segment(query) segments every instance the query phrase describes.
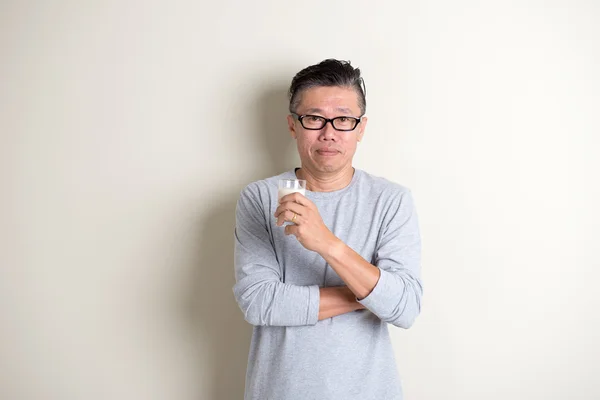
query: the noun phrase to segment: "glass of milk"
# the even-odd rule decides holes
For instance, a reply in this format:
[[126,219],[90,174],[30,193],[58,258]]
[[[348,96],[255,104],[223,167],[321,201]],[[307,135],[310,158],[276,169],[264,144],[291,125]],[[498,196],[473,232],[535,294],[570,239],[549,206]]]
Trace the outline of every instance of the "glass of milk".
[[306,188],[306,180],[290,179],[280,179],[278,186],[278,202],[280,202],[282,197],[292,193],[299,193],[305,196]]

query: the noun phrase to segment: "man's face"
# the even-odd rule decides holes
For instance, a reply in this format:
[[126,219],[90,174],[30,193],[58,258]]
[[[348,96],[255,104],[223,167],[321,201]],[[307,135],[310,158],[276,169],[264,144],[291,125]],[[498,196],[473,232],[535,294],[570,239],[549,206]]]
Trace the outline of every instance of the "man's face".
[[[332,173],[339,172],[352,168],[352,159],[355,153],[358,141],[362,139],[368,118],[364,117],[353,131],[336,131],[329,122],[320,130],[306,130],[297,119],[290,115],[288,119],[288,124],[292,137],[297,140],[297,147],[303,167],[314,173]],[[330,119],[343,116],[357,118],[361,116],[357,93],[354,89],[342,87],[316,87],[304,90],[301,94],[300,103],[295,112],[299,115],[316,115]]]

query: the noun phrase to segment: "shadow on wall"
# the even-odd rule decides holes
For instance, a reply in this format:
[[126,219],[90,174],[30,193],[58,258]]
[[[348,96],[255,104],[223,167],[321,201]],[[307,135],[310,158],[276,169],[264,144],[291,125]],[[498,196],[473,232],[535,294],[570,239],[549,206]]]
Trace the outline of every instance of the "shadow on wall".
[[[202,341],[201,347],[210,350],[202,355],[204,365],[212,374],[207,380],[211,386],[203,391],[209,394],[211,400],[243,399],[248,354],[252,328],[245,320],[234,298],[232,289],[235,282],[234,273],[234,243],[235,209],[241,187],[231,187],[219,195],[220,203],[207,212],[199,223],[199,254],[195,255],[194,269],[190,284],[193,288],[191,302],[193,306],[192,314],[195,337]],[[249,179],[246,183],[278,174],[297,165],[297,156],[295,150],[295,143],[288,133],[286,120],[287,110],[286,86],[281,85],[276,87],[271,87],[259,94],[257,101],[248,106],[248,115],[256,116],[251,131],[243,134],[250,134],[264,151],[255,155],[256,164],[247,166],[240,174]]]

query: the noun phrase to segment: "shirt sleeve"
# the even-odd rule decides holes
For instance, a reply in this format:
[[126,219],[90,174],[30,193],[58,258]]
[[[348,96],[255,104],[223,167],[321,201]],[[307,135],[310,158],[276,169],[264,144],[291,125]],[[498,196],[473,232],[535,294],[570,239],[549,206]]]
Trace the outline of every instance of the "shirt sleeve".
[[393,197],[383,222],[382,233],[375,254],[375,264],[380,270],[380,278],[371,293],[366,297],[358,301],[384,321],[403,328],[409,328],[420,313],[423,290],[420,275],[421,243],[417,216],[411,191],[404,191]]
[[235,298],[247,322],[253,325],[264,326],[291,326],[314,325],[318,322],[320,295],[319,286],[301,286],[284,283],[272,241],[267,228],[266,214],[260,202],[255,199],[255,194],[247,187],[242,192],[236,208],[235,247],[235,273],[236,283],[233,288]]

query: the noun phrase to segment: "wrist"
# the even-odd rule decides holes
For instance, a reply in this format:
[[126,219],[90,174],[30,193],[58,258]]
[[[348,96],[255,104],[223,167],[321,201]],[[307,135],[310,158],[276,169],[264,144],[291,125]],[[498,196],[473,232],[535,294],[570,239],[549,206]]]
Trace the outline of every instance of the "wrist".
[[344,252],[346,247],[345,243],[333,235],[333,237],[328,242],[324,252],[322,255],[325,260],[329,262],[330,261],[339,260]]
[[358,300],[355,294],[347,287],[345,287],[347,299],[349,303],[350,303],[354,310],[358,310],[366,308],[365,307],[365,306],[358,302]]
[[345,286],[340,286],[342,287],[338,287],[340,296],[344,298],[344,302],[353,310],[355,311],[364,308],[362,304],[358,302],[355,294],[351,291],[349,287]]

